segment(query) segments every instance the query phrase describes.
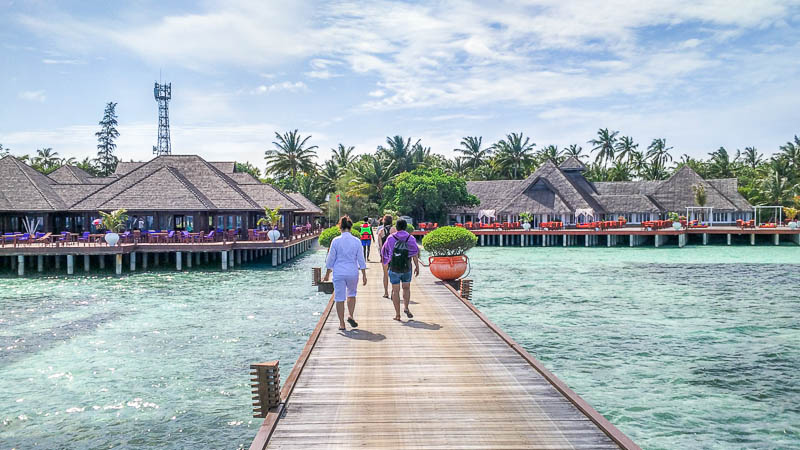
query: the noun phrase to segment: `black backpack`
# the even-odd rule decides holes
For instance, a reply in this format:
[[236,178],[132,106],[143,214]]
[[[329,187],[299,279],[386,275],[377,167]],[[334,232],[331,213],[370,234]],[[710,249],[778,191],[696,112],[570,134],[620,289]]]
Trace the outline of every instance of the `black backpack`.
[[396,240],[388,266],[388,269],[396,273],[407,273],[411,268],[409,257],[408,239],[410,238],[410,234],[403,242],[395,236]]

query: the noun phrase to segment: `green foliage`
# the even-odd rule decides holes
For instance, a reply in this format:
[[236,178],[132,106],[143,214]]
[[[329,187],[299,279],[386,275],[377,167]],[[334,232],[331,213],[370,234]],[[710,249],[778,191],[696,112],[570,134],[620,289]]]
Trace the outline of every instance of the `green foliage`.
[[422,244],[425,250],[433,256],[456,256],[464,253],[476,245],[477,241],[477,236],[472,232],[461,227],[447,226],[432,231],[423,237]]
[[364,223],[363,221],[359,221],[352,224],[354,225],[351,228],[351,234],[356,237],[360,239],[361,233],[361,228]]
[[323,247],[329,248],[333,239],[341,235],[340,231],[338,226],[333,226],[322,231],[318,239],[319,244]]
[[97,147],[98,151],[96,160],[98,171],[101,176],[108,176],[114,173],[119,160],[114,154],[116,147],[115,139],[119,137],[119,133],[116,127],[118,125],[117,116],[115,110],[117,103],[111,102],[106,104],[103,117],[99,124],[102,128],[95,135],[98,141]]
[[265,173],[279,175],[287,175],[293,179],[301,172],[312,173],[315,169],[314,158],[316,158],[316,145],[310,146],[306,146],[307,141],[312,137],[310,135],[305,137],[299,134],[297,129],[287,132],[282,135],[275,131],[276,141],[273,141],[274,149],[265,151],[265,159],[267,162],[267,169]]
[[261,179],[261,171],[254,165],[248,161],[243,163],[235,162],[235,166],[234,171],[238,173],[247,173],[257,179]]
[[678,213],[674,212],[670,212],[668,216],[669,220],[673,221],[674,222],[678,222],[680,219],[680,217]]
[[522,222],[533,223],[534,219],[533,213],[529,212],[523,212],[519,214],[519,217]]
[[278,208],[273,209],[265,208],[265,217],[259,219],[256,224],[258,226],[273,226],[277,225],[280,221],[281,215]]
[[400,174],[385,190],[386,203],[385,207],[394,210],[407,212],[419,220],[432,220],[444,222],[448,209],[457,206],[475,206],[480,202],[476,197],[467,192],[465,180],[460,177],[446,174],[438,169],[417,169],[417,170]]
[[125,209],[119,209],[108,213],[99,210],[101,218],[101,226],[99,228],[114,232],[122,232],[128,219]]
[[783,210],[785,217],[789,220],[793,220],[797,217],[800,212],[799,208],[791,207],[784,207]]
[[700,184],[691,186],[694,193],[694,198],[697,205],[701,207],[705,206],[707,202],[707,194],[704,186]]

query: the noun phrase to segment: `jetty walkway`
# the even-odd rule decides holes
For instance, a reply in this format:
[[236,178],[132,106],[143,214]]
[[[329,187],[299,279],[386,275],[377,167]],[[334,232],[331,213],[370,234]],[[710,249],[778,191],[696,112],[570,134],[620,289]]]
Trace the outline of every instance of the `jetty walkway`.
[[383,298],[382,269],[377,262],[368,263],[368,286],[360,286],[355,317],[359,324],[356,330],[339,331],[337,315],[330,302],[281,391],[279,405],[270,409],[250,449],[307,448],[475,449],[479,448],[532,449],[639,449],[636,445],[477,310],[454,289],[435,279],[425,267],[412,283],[412,319],[403,318],[403,323],[393,322],[394,310],[391,300]]

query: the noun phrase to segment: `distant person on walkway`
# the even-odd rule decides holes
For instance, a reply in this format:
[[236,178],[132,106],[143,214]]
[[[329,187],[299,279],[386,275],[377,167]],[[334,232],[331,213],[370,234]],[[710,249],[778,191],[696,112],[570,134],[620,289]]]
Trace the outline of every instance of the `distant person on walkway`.
[[362,225],[360,231],[359,229],[360,235],[361,243],[366,261],[369,261],[369,255],[371,248],[371,243],[374,238],[371,225],[370,225],[368,217],[364,217]]
[[338,224],[341,234],[332,240],[326,260],[326,273],[323,281],[327,281],[333,271],[334,299],[340,324],[339,331],[346,331],[344,316],[344,302],[346,298],[349,312],[348,323],[355,328],[358,324],[353,317],[355,309],[359,269],[363,277],[363,284],[367,285],[366,266],[363,251],[358,239],[351,234],[352,222],[348,216],[342,216]]
[[[392,226],[393,222],[392,216],[387,214],[383,217],[380,229],[377,234],[377,240],[378,248],[382,249],[387,238],[397,230]],[[388,269],[388,265],[382,261],[383,272],[384,298],[389,298],[389,292],[388,288],[389,284]]]
[[389,236],[381,249],[382,263],[388,265],[388,275],[392,288],[392,299],[396,313],[394,320],[400,321],[400,290],[402,285],[404,305],[404,311],[409,319],[414,317],[409,309],[410,297],[410,285],[412,277],[411,261],[415,264],[414,275],[419,276],[419,249],[415,238],[406,231],[407,224],[405,220],[399,219],[396,224],[397,231]]

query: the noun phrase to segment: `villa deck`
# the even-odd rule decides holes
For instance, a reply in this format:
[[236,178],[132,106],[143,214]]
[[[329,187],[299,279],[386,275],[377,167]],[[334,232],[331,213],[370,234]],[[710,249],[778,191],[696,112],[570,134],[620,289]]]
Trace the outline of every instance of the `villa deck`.
[[0,272],[9,270],[16,271],[19,276],[25,275],[26,267],[42,273],[45,269],[59,271],[65,268],[68,275],[74,274],[76,265],[76,257],[82,260],[83,271],[89,272],[92,264],[104,269],[109,258],[108,265],[115,267],[116,274],[122,274],[124,267],[128,267],[130,272],[143,270],[163,264],[172,264],[178,271],[195,266],[214,264],[225,270],[247,262],[263,260],[277,266],[309,250],[319,236],[318,232],[294,236],[291,240],[283,239],[274,243],[263,240],[253,241],[241,240],[222,242],[204,242],[184,243],[180,242],[158,243],[122,243],[112,248],[105,243],[72,243],[64,245],[32,243],[0,246]]
[[439,448],[638,449],[636,445],[451,288],[434,279],[426,269],[412,284],[412,311],[416,317],[399,323],[392,320],[394,313],[391,301],[382,297],[381,267],[375,262],[369,264],[367,287],[360,286],[356,315],[360,328],[340,333],[336,313],[329,304],[281,391],[280,405],[271,409],[250,448],[256,450],[286,448],[348,448],[435,449]]

